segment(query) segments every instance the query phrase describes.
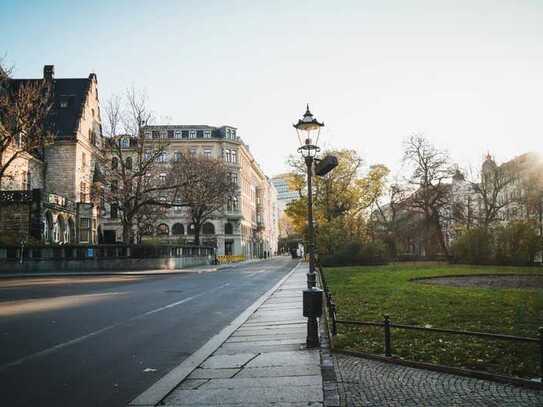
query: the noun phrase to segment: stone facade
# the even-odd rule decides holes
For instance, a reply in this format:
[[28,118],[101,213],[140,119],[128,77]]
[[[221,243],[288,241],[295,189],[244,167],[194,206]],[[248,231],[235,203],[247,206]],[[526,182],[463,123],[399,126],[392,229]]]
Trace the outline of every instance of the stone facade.
[[[18,157],[10,167],[0,186],[0,191],[19,191],[22,195],[26,191],[39,191],[39,202],[35,203],[41,222],[39,227],[42,242],[52,244],[75,243],[99,243],[100,208],[96,202],[91,202],[91,193],[94,172],[101,157],[102,138],[97,77],[92,73],[86,78],[64,79],[54,79],[54,66],[44,66],[44,80],[52,81],[53,95],[53,104],[51,118],[54,136],[53,142],[45,147],[44,151],[35,155],[26,154]],[[30,229],[30,224],[20,221],[17,235],[27,239],[31,237],[36,238],[35,231]],[[13,207],[14,203],[2,199],[0,205],[4,209]],[[14,79],[14,81],[28,81],[25,79]],[[0,226],[5,229],[7,224]],[[19,206],[27,205],[22,202]]]

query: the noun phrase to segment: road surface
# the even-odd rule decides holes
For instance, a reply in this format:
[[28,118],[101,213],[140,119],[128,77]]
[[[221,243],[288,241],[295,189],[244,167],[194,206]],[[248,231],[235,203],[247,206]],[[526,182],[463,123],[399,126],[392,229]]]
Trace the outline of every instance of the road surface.
[[286,257],[279,257],[266,261],[239,265],[217,272],[176,274],[152,276],[73,276],[28,278],[0,278],[0,404],[6,406],[124,406],[210,339],[291,270],[296,263]]

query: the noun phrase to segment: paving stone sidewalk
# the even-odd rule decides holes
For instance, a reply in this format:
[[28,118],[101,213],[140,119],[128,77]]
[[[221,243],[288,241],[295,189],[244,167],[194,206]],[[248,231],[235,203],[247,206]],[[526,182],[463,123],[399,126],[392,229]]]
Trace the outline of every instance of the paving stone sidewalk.
[[306,285],[306,266],[300,264],[289,278],[250,316],[248,320],[229,337],[225,343],[221,346],[183,381],[162,403],[167,406],[285,406],[323,406],[323,389],[320,365],[320,353],[318,349],[311,350],[305,349],[306,329],[306,321],[302,315],[302,291]]
[[342,406],[386,406],[397,407],[442,406],[446,407],[453,406],[494,406],[498,407],[543,406],[543,390],[536,390],[472,378],[408,367],[345,355],[335,354],[336,373],[339,384],[341,402]]

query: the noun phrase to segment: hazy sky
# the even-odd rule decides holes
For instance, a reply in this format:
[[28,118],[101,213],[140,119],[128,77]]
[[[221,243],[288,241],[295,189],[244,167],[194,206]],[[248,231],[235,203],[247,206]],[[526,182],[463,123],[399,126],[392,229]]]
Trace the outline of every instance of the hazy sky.
[[55,64],[56,77],[83,77],[92,71],[97,72],[102,103],[112,94],[121,92],[132,84],[147,91],[152,109],[165,120],[178,124],[234,125],[268,175],[286,170],[285,158],[297,149],[297,138],[292,125],[303,113],[308,101],[317,118],[326,124],[322,139],[330,146],[356,148],[369,164],[383,163],[398,171],[403,140],[411,134],[422,133],[438,146],[448,149],[454,159],[463,165],[479,162],[488,150],[500,161],[528,151],[543,151],[543,1],[359,1],[134,1],[0,1],[0,51],[16,69],[16,77],[40,77],[43,64]]

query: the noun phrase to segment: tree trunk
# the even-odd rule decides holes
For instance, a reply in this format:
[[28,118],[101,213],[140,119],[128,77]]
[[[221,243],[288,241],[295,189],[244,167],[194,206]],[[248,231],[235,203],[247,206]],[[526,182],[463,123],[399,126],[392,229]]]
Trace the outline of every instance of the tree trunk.
[[200,231],[201,227],[199,224],[195,223],[194,224],[194,244],[198,246],[199,244],[200,246]]
[[129,244],[133,243],[132,238],[133,230],[133,223],[131,218],[124,218],[122,222],[122,226],[123,228],[122,233],[123,241],[125,244]]

